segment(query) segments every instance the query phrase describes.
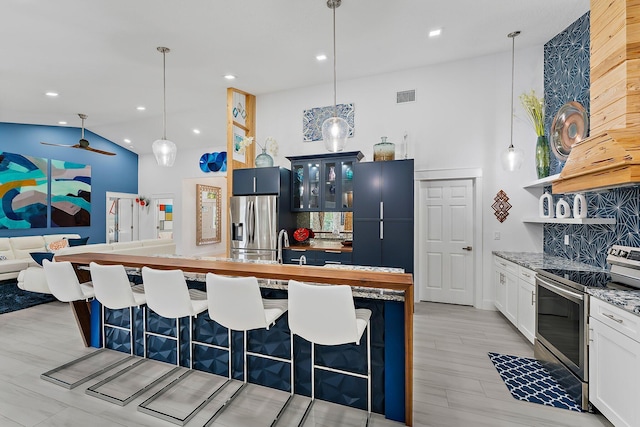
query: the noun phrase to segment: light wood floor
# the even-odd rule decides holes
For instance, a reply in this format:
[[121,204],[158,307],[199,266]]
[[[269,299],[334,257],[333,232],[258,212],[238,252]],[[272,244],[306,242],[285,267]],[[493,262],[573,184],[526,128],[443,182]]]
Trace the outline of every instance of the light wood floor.
[[[532,357],[532,346],[496,312],[482,311],[467,307],[427,303],[416,304],[415,326],[414,426],[555,426],[611,426],[602,416],[583,414],[517,401],[511,397],[487,356],[489,351]],[[123,408],[85,394],[84,390],[99,379],[70,391],[40,379],[39,374],[94,350],[84,348],[68,305],[55,302],[16,312],[0,315],[0,427],[27,426],[169,426],[173,425],[138,412],[135,407],[145,399],[140,397]],[[261,412],[272,400],[284,398],[278,391],[264,393],[264,389],[250,386],[237,403],[216,420],[214,425],[239,427],[269,425],[268,417]],[[318,401],[306,425],[325,426],[356,426],[360,424],[362,412]],[[209,415],[206,408],[186,426],[202,425]],[[375,415],[370,426],[399,426]],[[300,406],[301,402],[294,402],[293,409]]]

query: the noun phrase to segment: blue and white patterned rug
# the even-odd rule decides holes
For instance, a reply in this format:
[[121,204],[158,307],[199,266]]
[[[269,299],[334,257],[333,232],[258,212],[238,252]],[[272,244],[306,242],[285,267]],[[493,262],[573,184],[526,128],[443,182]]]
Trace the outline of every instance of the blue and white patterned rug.
[[13,281],[9,282],[0,282],[0,314],[12,312],[37,305],[51,302],[57,300],[52,295],[26,291],[22,290],[17,287],[17,282]]
[[532,359],[494,353],[488,353],[490,359],[494,365],[513,397],[519,400],[581,412],[581,408],[566,392],[539,362]]

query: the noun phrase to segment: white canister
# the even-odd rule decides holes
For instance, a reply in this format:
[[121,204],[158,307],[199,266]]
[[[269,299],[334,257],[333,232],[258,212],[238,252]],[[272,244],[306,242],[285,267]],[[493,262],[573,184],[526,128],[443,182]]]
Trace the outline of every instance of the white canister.
[[570,218],[571,216],[571,209],[569,204],[563,199],[559,199],[559,200],[556,205],[556,217],[559,218]]
[[[554,218],[554,206],[553,202],[552,195],[546,192],[539,198],[539,218]],[[547,208],[545,213],[545,200]]]
[[576,194],[574,198],[573,207],[573,218],[587,218],[587,204],[585,196],[582,194]]

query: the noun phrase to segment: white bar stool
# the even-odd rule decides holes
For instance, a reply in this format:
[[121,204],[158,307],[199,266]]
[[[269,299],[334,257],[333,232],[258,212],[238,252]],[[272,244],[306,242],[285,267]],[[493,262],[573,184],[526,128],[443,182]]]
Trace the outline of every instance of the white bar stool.
[[143,283],[147,301],[147,307],[159,315],[166,318],[174,318],[176,322],[176,337],[154,334],[147,331],[144,336],[155,335],[170,339],[175,339],[177,348],[177,365],[180,366],[180,330],[179,319],[183,317],[189,317],[189,343],[191,350],[191,355],[189,359],[189,365],[191,369],[193,364],[192,335],[192,318],[207,310],[207,301],[205,292],[188,288],[183,272],[179,270],[158,270],[143,266],[142,271]]
[[[107,327],[116,329],[129,331],[130,337],[130,354],[134,356],[134,307],[140,307],[146,303],[146,298],[143,285],[134,285],[130,282],[123,265],[100,265],[94,262],[90,262],[90,268],[91,276],[96,298],[102,305],[102,313],[103,349],[106,343]],[[105,307],[114,310],[129,308],[130,316],[130,324],[128,329],[121,326],[109,325],[105,324]],[[145,335],[146,329],[146,320],[145,311],[143,308],[143,355],[146,355]]]
[[[351,287],[346,285],[311,285],[289,279],[288,289],[289,307],[289,325],[292,335],[292,348],[294,334],[299,336],[311,343],[311,401],[307,407],[299,425],[303,424],[315,400],[315,369],[319,369],[367,379],[367,426],[371,413],[371,348],[370,319],[372,312],[368,309],[355,309]],[[367,375],[360,374],[322,366],[315,364],[315,344],[326,345],[339,345],[351,343],[358,344],[366,328],[367,334]]]
[[228,371],[229,382],[232,378],[232,368],[231,361],[232,347],[231,330],[243,331],[244,349],[243,356],[244,364],[243,384],[208,421],[206,425],[210,424],[227,406],[247,384],[248,380],[247,356],[261,357],[291,364],[291,394],[278,413],[272,425],[277,421],[293,397],[294,383],[293,347],[291,347],[290,360],[248,351],[247,346],[247,331],[262,328],[269,329],[287,310],[288,303],[287,299],[262,299],[258,282],[255,277],[227,277],[207,272],[206,281],[209,317],[216,322],[228,329],[229,348]]
[[[66,388],[71,389],[101,374],[126,361],[126,359],[103,353],[99,350],[41,374],[41,378]],[[80,283],[71,262],[52,262],[45,259],[42,264],[47,284],[51,292],[59,301],[70,303],[83,300],[87,301],[95,296],[94,289],[91,282]]]

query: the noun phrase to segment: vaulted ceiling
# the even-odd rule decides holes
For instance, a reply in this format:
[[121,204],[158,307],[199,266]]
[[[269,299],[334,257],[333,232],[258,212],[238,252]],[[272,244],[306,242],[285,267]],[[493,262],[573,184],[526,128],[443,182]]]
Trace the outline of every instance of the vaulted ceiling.
[[[185,148],[225,143],[226,87],[233,86],[257,95],[332,82],[332,15],[324,0],[90,0],[1,0],[0,11],[0,121],[52,125],[62,120],[75,127],[81,125],[76,113],[87,113],[86,128],[126,147],[124,138],[132,140],[132,152],[149,153],[152,141],[162,137],[162,56],[155,48],[164,45],[172,50],[166,57],[167,101],[167,136]],[[511,50],[510,31],[521,30],[517,48],[543,44],[588,10],[589,0],[392,0],[344,0],[336,12],[339,81]],[[442,27],[442,36],[429,39],[428,31]],[[320,63],[314,57],[323,52],[330,58]],[[223,79],[228,72],[237,76],[233,82]],[[44,95],[50,90],[60,94],[55,99]]]

